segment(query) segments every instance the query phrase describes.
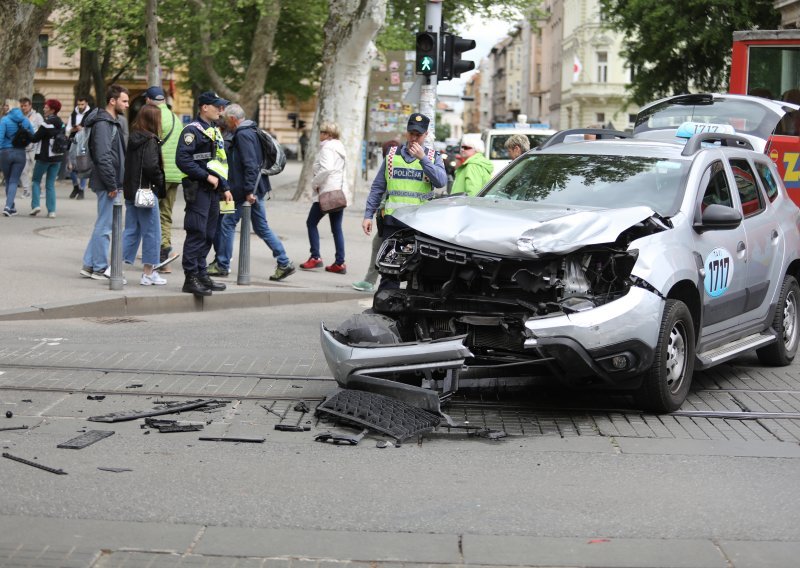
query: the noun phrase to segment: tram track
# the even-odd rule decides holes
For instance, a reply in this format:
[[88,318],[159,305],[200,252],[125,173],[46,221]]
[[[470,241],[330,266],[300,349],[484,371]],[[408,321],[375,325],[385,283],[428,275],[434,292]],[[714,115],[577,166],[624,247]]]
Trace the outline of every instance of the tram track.
[[[80,372],[85,373],[145,375],[152,377],[197,377],[263,380],[279,383],[311,382],[319,386],[329,383],[335,389],[334,377],[320,375],[312,376],[243,372],[203,371],[180,369],[152,369],[113,367],[93,367],[64,365],[3,364],[0,369],[47,372]],[[303,400],[314,403],[324,400],[324,396],[310,396],[308,392],[295,395],[280,395],[272,393],[249,394],[245,393],[211,393],[203,390],[181,391],[165,389],[148,389],[145,384],[141,390],[132,390],[128,388],[112,388],[41,386],[10,384],[0,384],[0,391],[48,392],[69,394],[74,392],[133,397],[144,397],[211,398],[223,400],[284,401],[294,402]],[[636,409],[607,407],[542,405],[533,401],[529,404],[510,401],[462,398],[449,400],[444,406],[444,412],[452,413],[488,411],[492,412],[552,415],[611,415],[641,416],[648,414]],[[733,420],[800,420],[800,412],[772,412],[744,409],[739,411],[725,410],[681,410],[661,416]],[[704,394],[787,395],[800,397],[800,390],[778,389],[705,388],[693,391],[695,395]]]

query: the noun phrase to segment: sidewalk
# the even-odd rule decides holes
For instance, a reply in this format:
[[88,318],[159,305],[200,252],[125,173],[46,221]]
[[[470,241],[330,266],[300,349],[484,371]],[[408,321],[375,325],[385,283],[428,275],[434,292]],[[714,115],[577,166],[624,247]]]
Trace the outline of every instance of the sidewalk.
[[[179,259],[173,264],[172,273],[164,275],[169,283],[162,287],[140,286],[141,264],[124,268],[128,284],[120,291],[109,291],[108,283],[80,277],[79,273],[83,254],[96,218],[96,196],[87,190],[86,199],[78,201],[67,198],[73,187],[68,180],[56,182],[57,200],[56,219],[48,219],[44,210],[36,217],[29,216],[31,202],[18,193],[16,201],[18,216],[0,219],[0,234],[6,271],[0,308],[0,320],[42,318],[118,316],[140,314],[207,310],[298,301],[298,291],[303,302],[331,301],[365,295],[352,289],[351,283],[363,279],[368,266],[372,243],[361,229],[365,195],[363,184],[358,188],[355,203],[345,211],[346,275],[328,273],[321,269],[297,272],[282,282],[268,281],[276,266],[270,251],[260,239],[251,233],[250,285],[237,285],[239,237],[237,233],[230,276],[221,280],[228,285],[228,290],[200,300],[180,291],[184,280]],[[305,220],[311,202],[292,201],[302,164],[290,161],[283,173],[273,178],[272,198],[266,202],[268,223],[279,235],[292,261],[298,266],[309,257],[309,248]],[[174,210],[173,247],[175,251],[182,251],[185,234],[183,227],[184,202],[180,191]],[[328,264],[334,261],[334,245],[328,223],[324,218],[319,224],[322,258]],[[208,260],[213,260],[213,249]]]

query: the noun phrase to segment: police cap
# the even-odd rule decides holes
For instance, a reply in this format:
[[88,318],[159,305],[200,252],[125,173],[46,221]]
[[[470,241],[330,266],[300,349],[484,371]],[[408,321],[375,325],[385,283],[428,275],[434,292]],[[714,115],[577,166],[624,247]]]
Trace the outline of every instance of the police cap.
[[201,94],[198,99],[198,104],[201,105],[226,106],[231,102],[218,96],[214,91],[208,91]]
[[427,116],[419,113],[413,113],[409,118],[407,127],[407,131],[410,132],[424,133],[428,131],[430,120]]

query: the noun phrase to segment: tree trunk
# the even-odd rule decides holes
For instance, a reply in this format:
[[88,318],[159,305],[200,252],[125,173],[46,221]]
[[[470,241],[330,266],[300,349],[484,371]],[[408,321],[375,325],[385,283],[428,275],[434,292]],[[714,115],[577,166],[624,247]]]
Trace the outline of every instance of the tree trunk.
[[[80,63],[78,80],[74,88],[74,94],[76,102],[79,97],[88,97],[91,93],[93,84],[92,75],[91,59],[88,50],[81,48],[80,51]],[[92,106],[96,103],[92,100]]]
[[24,96],[29,97],[33,94],[34,74],[40,53],[39,36],[42,29],[54,7],[54,0],[45,0],[35,4],[22,0],[5,0],[0,11],[0,51],[3,55],[4,62],[0,66],[0,101],[10,98],[17,99]]
[[324,29],[323,66],[313,127],[298,186],[293,199],[297,200],[304,196],[310,197],[312,169],[318,151],[319,129],[321,123],[325,121],[335,122],[341,130],[340,138],[347,152],[346,181],[356,197],[355,187],[361,171],[361,150],[364,134],[367,94],[371,62],[377,53],[373,41],[385,20],[387,0],[329,0],[329,16]]
[[158,37],[157,0],[146,0],[145,14],[146,30],[147,60],[147,67],[146,71],[148,84],[150,86],[156,85],[161,86],[161,76],[160,59]]
[[[205,70],[215,91],[224,98],[240,104],[248,117],[255,117],[258,107],[259,100],[264,93],[267,76],[274,59],[273,45],[281,9],[281,0],[267,0],[263,4],[252,41],[251,48],[251,56],[241,86],[237,92],[230,88],[216,70],[213,63],[213,56],[208,48],[212,44],[211,33],[211,26],[214,22],[206,22],[201,29],[201,43],[203,47],[202,61]],[[205,6],[202,0],[193,0],[200,9]]]

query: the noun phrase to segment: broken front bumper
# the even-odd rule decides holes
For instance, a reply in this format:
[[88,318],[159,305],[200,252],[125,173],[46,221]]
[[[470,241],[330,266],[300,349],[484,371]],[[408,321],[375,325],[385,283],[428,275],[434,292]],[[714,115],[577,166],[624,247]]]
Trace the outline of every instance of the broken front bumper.
[[321,346],[327,362],[338,384],[344,388],[367,390],[399,399],[434,413],[440,413],[439,394],[434,390],[398,382],[389,378],[395,375],[406,375],[417,372],[422,378],[428,373],[439,371],[447,373],[457,372],[463,367],[465,359],[473,355],[463,343],[466,336],[457,336],[452,338],[422,342],[367,346],[351,346],[337,340],[322,322],[321,327]]
[[523,345],[529,349],[537,349],[544,354],[553,357],[561,366],[564,372],[562,377],[594,375],[611,386],[623,379],[638,375],[651,366],[658,340],[665,301],[657,295],[645,289],[633,287],[625,296],[601,306],[585,311],[560,316],[527,320],[525,324],[529,337]]

